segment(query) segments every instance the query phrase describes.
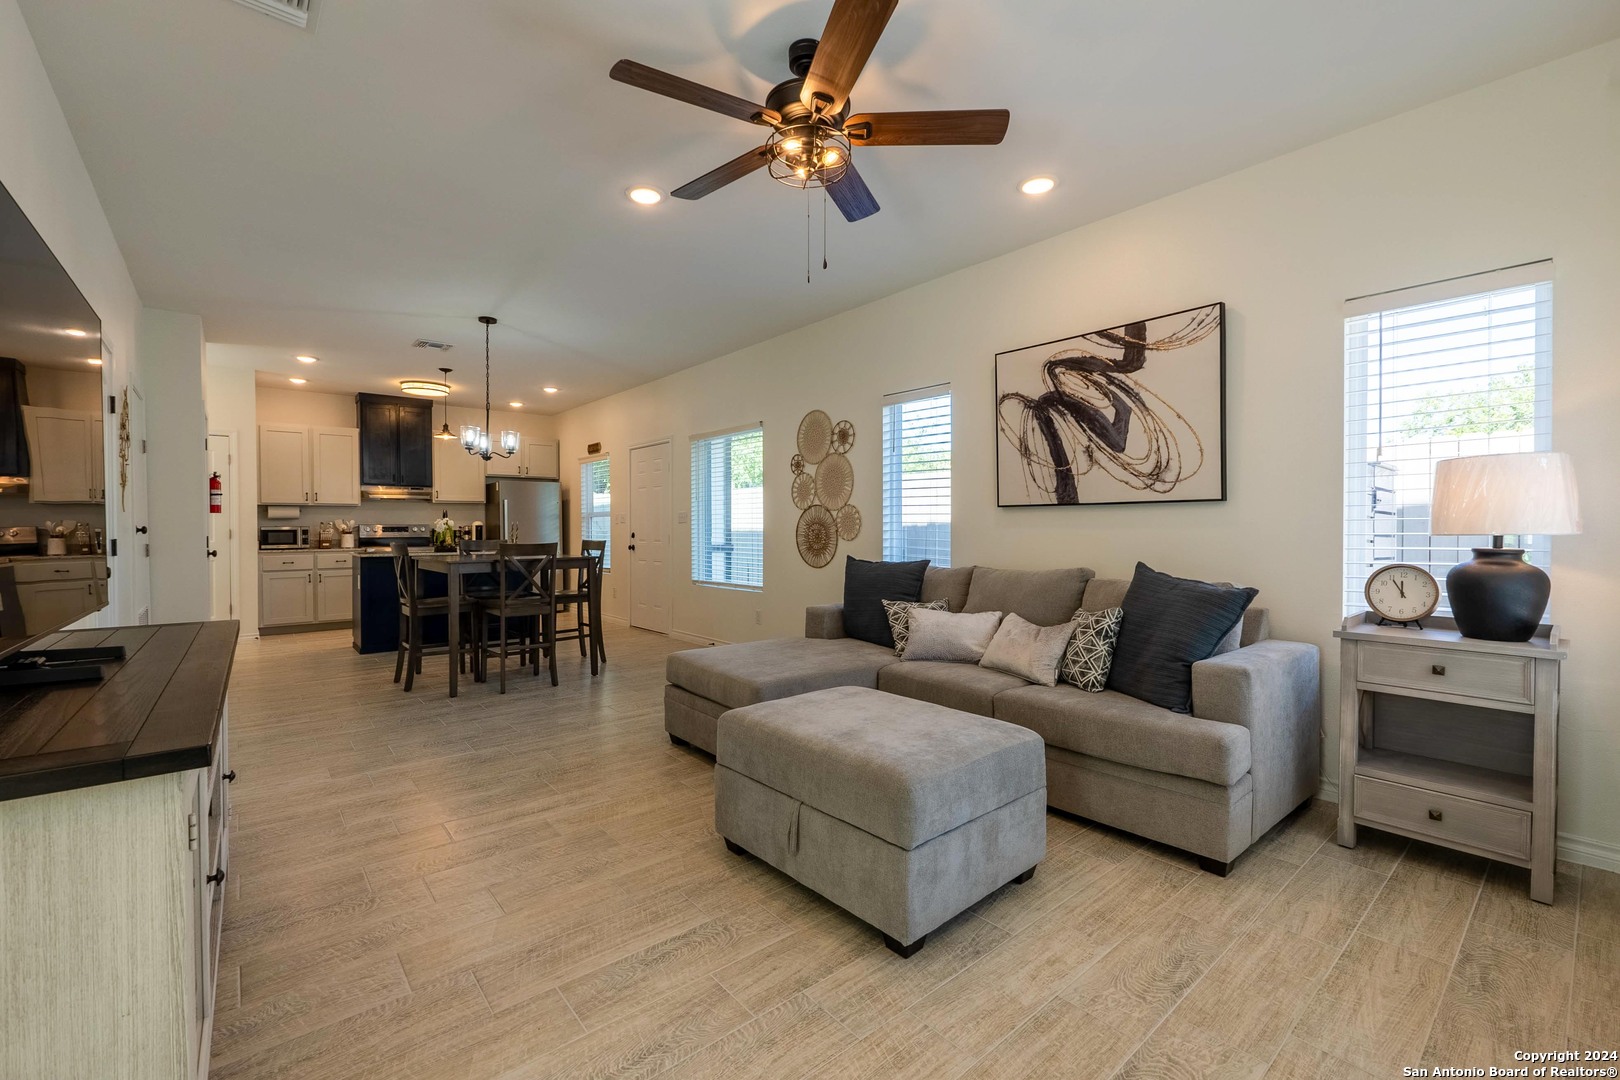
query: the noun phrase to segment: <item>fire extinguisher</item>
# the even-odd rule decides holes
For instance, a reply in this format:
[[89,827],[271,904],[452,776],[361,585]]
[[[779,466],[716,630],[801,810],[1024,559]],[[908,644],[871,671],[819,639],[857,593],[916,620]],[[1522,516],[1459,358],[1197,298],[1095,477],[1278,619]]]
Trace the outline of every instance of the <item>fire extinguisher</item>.
[[209,482],[209,513],[214,514],[222,514],[223,488],[221,477],[219,473],[215,472],[211,476]]

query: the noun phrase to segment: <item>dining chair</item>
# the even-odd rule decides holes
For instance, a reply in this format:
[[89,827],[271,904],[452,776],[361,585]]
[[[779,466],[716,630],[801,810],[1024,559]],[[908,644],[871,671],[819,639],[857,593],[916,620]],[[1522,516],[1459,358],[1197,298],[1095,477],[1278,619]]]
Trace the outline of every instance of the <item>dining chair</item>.
[[[396,655],[395,684],[404,679],[403,690],[412,691],[415,676],[422,672],[422,658],[426,655],[449,655],[449,645],[424,647],[422,641],[424,619],[434,615],[448,615],[449,597],[425,597],[421,595],[419,580],[409,546],[403,543],[390,544],[399,609],[399,644]],[[465,644],[455,659],[461,670],[466,670],[466,658],[471,651],[469,639],[463,637]]]
[[581,541],[581,554],[590,561],[587,567],[575,570],[576,579],[573,588],[560,590],[557,596],[558,608],[575,607],[575,626],[558,630],[558,640],[579,640],[581,657],[587,655],[588,644],[592,676],[598,674],[598,664],[606,665],[606,657],[599,615],[603,564],[605,560],[606,542],[598,540]]
[[[556,654],[556,544],[525,544],[503,543],[498,546],[495,563],[498,589],[494,597],[475,601],[478,629],[476,634],[479,669],[487,673],[488,659],[499,660],[499,692],[505,694],[507,661],[515,652],[538,676],[541,653],[548,657],[551,685],[558,685]],[[509,629],[511,621],[520,625]]]

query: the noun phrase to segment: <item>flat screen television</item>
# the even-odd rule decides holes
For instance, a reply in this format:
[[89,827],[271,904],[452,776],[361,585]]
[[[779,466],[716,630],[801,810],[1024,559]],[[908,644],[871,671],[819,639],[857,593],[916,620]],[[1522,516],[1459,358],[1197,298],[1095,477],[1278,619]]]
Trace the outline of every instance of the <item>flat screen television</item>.
[[[85,658],[49,651],[50,635],[106,607],[108,594],[107,500],[117,498],[116,469],[107,469],[106,434],[118,419],[109,413],[102,380],[101,320],[10,193],[0,185],[0,668],[33,669],[40,678],[11,680],[0,670],[0,684],[10,681],[54,681],[40,671]],[[95,671],[63,672],[64,677],[96,677]]]

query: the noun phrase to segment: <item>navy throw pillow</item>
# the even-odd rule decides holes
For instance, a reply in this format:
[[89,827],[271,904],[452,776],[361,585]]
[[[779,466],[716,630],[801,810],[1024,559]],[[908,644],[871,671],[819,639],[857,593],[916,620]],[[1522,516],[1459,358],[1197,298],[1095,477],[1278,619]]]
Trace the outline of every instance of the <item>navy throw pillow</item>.
[[1257,589],[1223,586],[1159,573],[1140,561],[1121,605],[1123,614],[1106,687],[1179,713],[1191,713],[1191,666],[1212,656],[1226,634],[1234,628],[1257,593]]
[[930,560],[907,562],[873,562],[846,556],[844,603],[844,628],[846,636],[891,648],[895,647],[892,631],[882,600],[917,602],[921,599],[922,581]]

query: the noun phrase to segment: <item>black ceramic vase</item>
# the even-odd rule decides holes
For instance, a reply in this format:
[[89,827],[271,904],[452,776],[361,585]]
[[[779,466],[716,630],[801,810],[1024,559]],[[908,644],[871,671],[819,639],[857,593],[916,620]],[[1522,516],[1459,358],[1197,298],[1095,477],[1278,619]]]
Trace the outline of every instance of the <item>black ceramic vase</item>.
[[1516,642],[1529,640],[1535,633],[1550,597],[1550,581],[1546,573],[1523,559],[1524,549],[1473,548],[1474,560],[1455,565],[1446,577],[1447,596],[1458,631],[1465,637],[1487,640]]

